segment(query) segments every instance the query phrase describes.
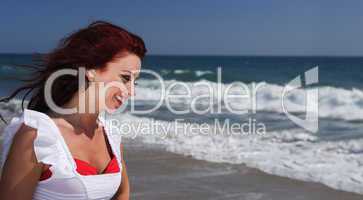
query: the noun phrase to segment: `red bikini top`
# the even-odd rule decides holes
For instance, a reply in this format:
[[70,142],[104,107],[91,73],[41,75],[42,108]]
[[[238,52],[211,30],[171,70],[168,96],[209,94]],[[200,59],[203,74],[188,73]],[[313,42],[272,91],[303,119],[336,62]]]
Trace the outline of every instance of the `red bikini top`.
[[[86,175],[99,175],[98,171],[97,173],[97,168],[91,165],[87,162],[79,159],[74,158],[77,167],[76,170],[80,175],[88,176]],[[106,167],[101,173],[101,174],[112,173],[116,173],[120,171],[120,169],[116,158],[113,154],[112,158]],[[52,173],[49,168],[47,170],[43,171],[41,175],[39,180],[42,181],[47,179],[51,177]]]

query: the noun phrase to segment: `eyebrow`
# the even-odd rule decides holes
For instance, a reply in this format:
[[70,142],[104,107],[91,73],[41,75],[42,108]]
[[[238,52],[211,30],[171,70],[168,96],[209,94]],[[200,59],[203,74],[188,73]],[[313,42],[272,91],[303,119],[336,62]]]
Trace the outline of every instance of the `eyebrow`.
[[128,72],[130,76],[131,75],[135,78],[133,79],[137,79],[139,77],[139,73],[133,73],[129,70],[122,70],[120,71]]

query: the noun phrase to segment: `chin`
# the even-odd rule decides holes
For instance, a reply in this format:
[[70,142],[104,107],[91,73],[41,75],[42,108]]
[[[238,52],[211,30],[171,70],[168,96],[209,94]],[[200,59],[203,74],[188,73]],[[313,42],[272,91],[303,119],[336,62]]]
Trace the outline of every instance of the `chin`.
[[118,108],[120,108],[121,105],[117,104],[113,102],[108,102],[103,110],[104,110],[111,114],[115,112]]

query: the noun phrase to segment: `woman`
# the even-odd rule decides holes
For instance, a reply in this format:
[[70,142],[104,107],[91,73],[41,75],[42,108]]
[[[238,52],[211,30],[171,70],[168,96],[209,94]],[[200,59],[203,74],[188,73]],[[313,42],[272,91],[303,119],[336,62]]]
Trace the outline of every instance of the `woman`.
[[[17,90],[8,98],[3,100],[8,101],[21,91],[26,90],[23,101],[28,94],[32,94],[30,100],[21,117],[14,118],[4,131],[4,139],[2,151],[2,174],[0,184],[0,200],[49,199],[53,200],[82,199],[129,199],[129,183],[124,161],[122,155],[122,146],[119,134],[110,134],[105,126],[105,122],[99,113],[106,110],[114,110],[120,107],[129,96],[133,94],[134,82],[140,71],[141,61],[146,52],[145,46],[142,39],[120,27],[101,21],[97,21],[65,38],[54,51],[49,54],[35,67],[40,67],[27,85]],[[51,92],[47,92],[47,81],[51,75],[65,69],[81,71],[81,67],[85,69],[84,77],[69,75],[62,75],[56,78],[51,86]],[[63,109],[75,109],[78,111],[66,114],[57,112],[48,103],[49,98],[53,100],[56,107]],[[113,82],[121,83],[121,87],[109,87],[104,93],[99,86]],[[79,78],[86,79],[85,84],[79,84]],[[82,76],[82,72],[77,75]]]

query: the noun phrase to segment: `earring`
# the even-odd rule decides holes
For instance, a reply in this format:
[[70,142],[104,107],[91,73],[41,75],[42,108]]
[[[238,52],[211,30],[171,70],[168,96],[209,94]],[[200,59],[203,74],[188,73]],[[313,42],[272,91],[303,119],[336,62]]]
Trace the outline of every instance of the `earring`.
[[87,71],[88,78],[90,82],[94,82],[95,81],[95,77],[94,70],[91,70]]

